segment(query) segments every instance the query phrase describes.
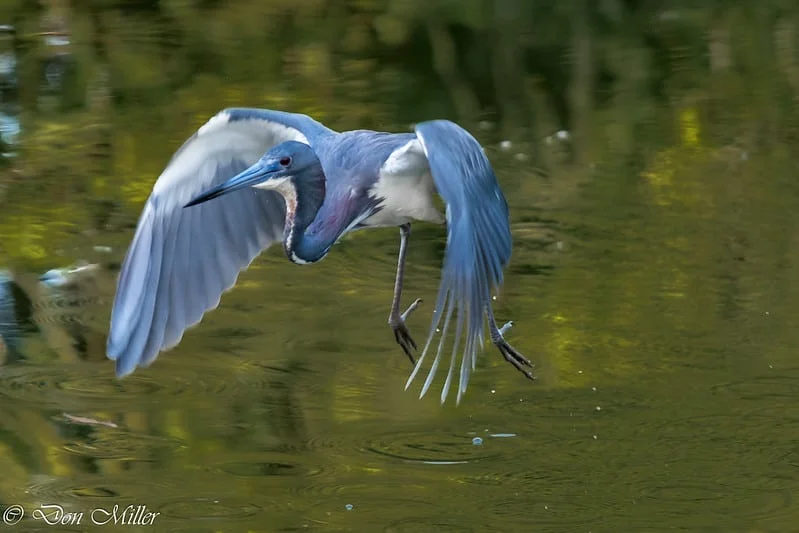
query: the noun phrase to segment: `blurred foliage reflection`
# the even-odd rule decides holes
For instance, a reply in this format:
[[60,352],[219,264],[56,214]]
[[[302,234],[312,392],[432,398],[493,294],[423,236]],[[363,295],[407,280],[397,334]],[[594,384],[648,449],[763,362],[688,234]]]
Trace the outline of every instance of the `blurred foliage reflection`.
[[[0,207],[0,386],[5,407],[0,418],[0,505],[58,503],[77,512],[112,503],[145,504],[162,512],[158,531],[408,530],[577,531],[666,530],[787,531],[799,521],[796,437],[797,337],[799,155],[799,5],[786,0],[704,2],[461,0],[4,0],[0,10]],[[443,407],[401,390],[408,368],[382,318],[388,311],[397,243],[395,232],[367,232],[344,240],[323,264],[303,270],[287,263],[278,248],[263,254],[204,324],[153,366],[120,383],[104,358],[105,333],[116,273],[143,202],[171,154],[208,117],[225,106],[265,107],[308,113],[336,129],[407,130],[414,121],[446,116],[465,125],[485,144],[511,205],[515,248],[499,313],[516,321],[512,342],[539,363],[540,384],[528,385],[491,351],[484,355],[463,407]],[[408,295],[432,301],[445,242],[440,228],[418,228],[411,243]],[[418,337],[427,325],[428,309],[411,320]]]

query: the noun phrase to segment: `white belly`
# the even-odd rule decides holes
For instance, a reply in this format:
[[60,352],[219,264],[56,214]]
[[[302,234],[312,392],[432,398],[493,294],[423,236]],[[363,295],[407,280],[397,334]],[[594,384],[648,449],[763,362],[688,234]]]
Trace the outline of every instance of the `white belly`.
[[398,226],[415,220],[440,224],[444,223],[444,218],[434,204],[434,195],[435,191],[432,178],[428,172],[420,173],[395,173],[381,172],[379,180],[371,190],[370,195],[383,199],[380,211],[362,222],[366,226]]

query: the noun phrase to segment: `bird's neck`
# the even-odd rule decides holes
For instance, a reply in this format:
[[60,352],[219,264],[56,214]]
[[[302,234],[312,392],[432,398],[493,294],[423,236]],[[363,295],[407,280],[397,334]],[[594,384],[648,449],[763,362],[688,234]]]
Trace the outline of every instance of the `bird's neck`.
[[286,255],[293,262],[299,264],[307,264],[316,262],[325,256],[329,247],[308,237],[306,230],[316,216],[324,201],[325,193],[325,177],[321,175],[312,179],[305,179],[301,181],[292,180],[279,190],[286,202],[286,215],[283,240]]

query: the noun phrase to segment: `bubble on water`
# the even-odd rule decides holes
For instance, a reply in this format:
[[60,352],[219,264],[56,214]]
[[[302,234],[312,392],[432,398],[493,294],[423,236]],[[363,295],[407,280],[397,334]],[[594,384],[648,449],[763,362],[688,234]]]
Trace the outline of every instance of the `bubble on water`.
[[483,443],[483,439],[480,437],[474,437],[472,440],[473,445],[478,446],[482,445]]
[[354,506],[353,505],[348,503],[348,504],[345,505],[345,509],[348,511],[349,511],[353,510]]

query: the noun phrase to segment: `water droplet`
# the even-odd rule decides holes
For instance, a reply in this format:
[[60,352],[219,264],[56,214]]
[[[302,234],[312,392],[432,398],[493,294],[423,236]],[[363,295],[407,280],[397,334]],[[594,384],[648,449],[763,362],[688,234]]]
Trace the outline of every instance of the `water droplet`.
[[596,406],[596,411],[600,411],[601,409],[601,407],[600,406]]
[[508,150],[511,148],[512,144],[510,140],[503,140],[500,144],[500,148],[503,150]]
[[495,388],[494,390],[493,388],[491,391],[492,394],[495,394],[496,392]]
[[353,510],[354,506],[353,505],[348,503],[348,504],[345,505],[345,509],[348,511],[349,511]]
[[595,392],[597,391],[597,388],[596,387],[592,387],[592,391]]
[[483,439],[480,437],[474,437],[472,440],[473,445],[478,446],[482,445],[483,443]]
[[596,440],[597,440],[597,435],[593,435],[593,439]]
[[583,371],[582,370],[578,370],[578,374],[583,374]]

